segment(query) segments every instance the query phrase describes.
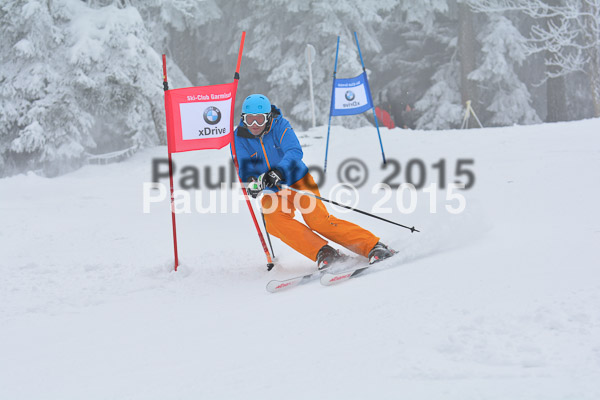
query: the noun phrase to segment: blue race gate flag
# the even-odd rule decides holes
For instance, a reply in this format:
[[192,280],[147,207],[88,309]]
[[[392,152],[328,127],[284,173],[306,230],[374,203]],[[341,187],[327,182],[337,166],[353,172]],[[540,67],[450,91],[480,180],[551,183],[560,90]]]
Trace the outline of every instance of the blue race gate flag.
[[332,95],[331,108],[330,112],[332,116],[359,114],[373,108],[373,103],[365,71],[363,73],[353,78],[338,78],[334,80],[334,85]]
[[336,78],[340,38],[338,35],[337,41],[336,52],[333,76],[333,84],[326,146],[324,168],[325,173],[327,169],[327,162],[332,116],[340,116],[360,114],[370,109],[372,109],[382,154],[383,163],[386,163],[384,151],[374,106],[369,86],[365,67],[356,32],[354,32],[354,35],[363,70],[363,73],[353,78],[342,78],[340,79]]

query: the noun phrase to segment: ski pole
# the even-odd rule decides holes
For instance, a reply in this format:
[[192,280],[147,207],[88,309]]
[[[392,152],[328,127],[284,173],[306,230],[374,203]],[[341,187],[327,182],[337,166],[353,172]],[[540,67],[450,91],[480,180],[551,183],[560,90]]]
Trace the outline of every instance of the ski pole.
[[[271,254],[273,259],[276,257],[274,253],[274,252],[271,241],[269,232],[267,230],[265,218],[261,208],[260,212],[262,217],[263,223],[265,230],[266,234],[270,249],[271,249]],[[270,264],[270,268],[268,265],[268,271],[269,271],[273,268],[274,264]]]
[[383,221],[402,227],[408,229],[413,233],[416,232],[421,232],[414,227],[409,227],[386,219],[372,214],[349,206],[344,205],[328,199],[321,197],[309,192],[301,191],[284,184],[279,185],[284,189],[288,189],[304,195],[307,195],[326,202],[360,213]]

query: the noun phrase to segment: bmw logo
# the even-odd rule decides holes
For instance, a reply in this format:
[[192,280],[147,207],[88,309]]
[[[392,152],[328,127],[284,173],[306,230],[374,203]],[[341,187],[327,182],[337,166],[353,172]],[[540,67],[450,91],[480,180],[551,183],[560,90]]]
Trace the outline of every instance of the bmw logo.
[[355,98],[355,94],[352,91],[348,90],[347,92],[346,90],[345,96],[346,100],[351,101]]
[[206,108],[204,112],[203,117],[206,123],[210,125],[214,125],[218,124],[221,119],[221,114],[220,110],[216,107],[212,106],[210,106]]

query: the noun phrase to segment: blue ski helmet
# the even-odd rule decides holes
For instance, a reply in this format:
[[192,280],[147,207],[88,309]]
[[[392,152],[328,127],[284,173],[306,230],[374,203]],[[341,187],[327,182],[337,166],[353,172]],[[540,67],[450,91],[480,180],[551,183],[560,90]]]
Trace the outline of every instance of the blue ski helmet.
[[252,94],[245,99],[242,106],[242,114],[256,114],[271,113],[271,104],[268,98],[261,94]]

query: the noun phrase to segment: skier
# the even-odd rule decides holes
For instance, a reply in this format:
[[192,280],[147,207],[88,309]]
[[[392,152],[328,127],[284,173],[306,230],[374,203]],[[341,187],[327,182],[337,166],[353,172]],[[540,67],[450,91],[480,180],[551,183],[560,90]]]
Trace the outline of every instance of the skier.
[[[320,200],[288,190],[279,190],[278,185],[285,184],[295,189],[313,193],[320,197],[318,188],[306,165],[302,162],[303,152],[293,129],[277,107],[271,104],[268,98],[261,94],[252,94],[245,99],[242,106],[242,118],[234,134],[240,176],[243,182],[248,182],[247,191],[255,199],[262,190],[273,194],[262,196],[261,203],[263,209],[273,211],[265,213],[266,230],[303,255],[316,262],[319,270],[323,270],[344,258],[339,251],[330,246],[322,236],[348,249],[369,259],[370,264],[392,256],[393,252],[373,234],[357,225],[330,215],[325,206]],[[294,219],[294,214],[296,207],[301,212],[306,225]],[[295,201],[300,207],[294,206]]]

